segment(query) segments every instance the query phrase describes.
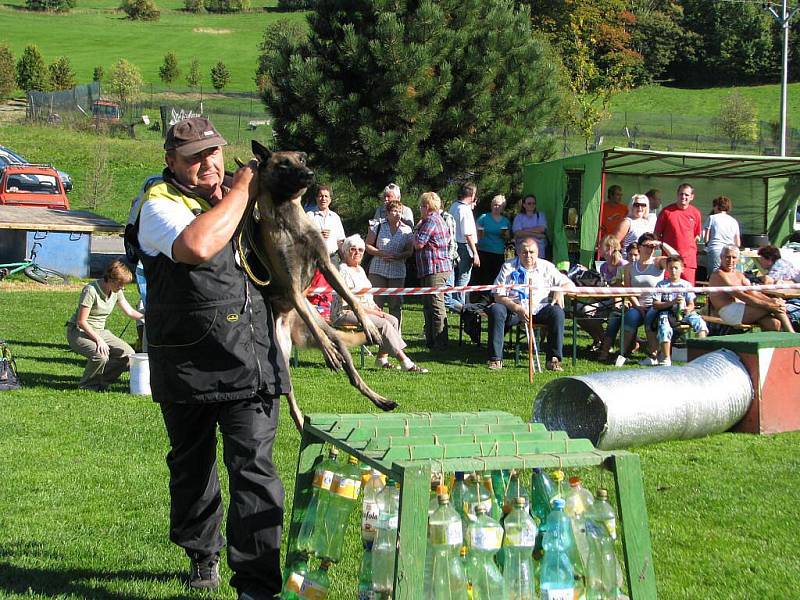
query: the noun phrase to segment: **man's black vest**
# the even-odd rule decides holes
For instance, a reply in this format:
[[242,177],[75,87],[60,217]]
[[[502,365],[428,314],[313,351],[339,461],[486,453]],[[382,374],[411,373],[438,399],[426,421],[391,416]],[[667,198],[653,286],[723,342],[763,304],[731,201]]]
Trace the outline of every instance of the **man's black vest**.
[[195,265],[174,262],[162,254],[152,258],[138,252],[144,267],[147,284],[147,299],[145,311],[152,395],[156,402],[204,403],[238,400],[250,397],[260,391],[273,395],[288,393],[290,389],[287,360],[276,343],[274,321],[270,305],[264,301],[261,291],[253,286],[235,260],[235,243],[232,239],[220,252],[207,262]]

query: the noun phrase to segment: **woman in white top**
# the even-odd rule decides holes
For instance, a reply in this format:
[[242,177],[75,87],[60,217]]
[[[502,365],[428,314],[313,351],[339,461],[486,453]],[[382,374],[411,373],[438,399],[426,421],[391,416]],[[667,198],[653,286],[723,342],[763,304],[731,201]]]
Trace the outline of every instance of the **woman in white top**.
[[[408,372],[427,373],[428,370],[417,365],[402,351],[407,346],[399,332],[399,323],[395,317],[382,311],[375,303],[371,294],[367,293],[358,297],[368,317],[377,327],[382,337],[375,365],[380,368],[393,368],[387,359],[390,354],[396,357],[400,364],[399,368]],[[350,289],[357,290],[372,288],[371,283],[360,264],[365,252],[365,243],[358,234],[345,238],[342,248],[344,262],[338,267],[345,283]],[[334,326],[345,324],[350,325],[358,325],[358,320],[354,313],[339,295],[335,295],[331,312],[331,319]]]
[[[628,247],[630,261],[624,268],[624,287],[655,287],[658,282],[664,279],[667,256],[675,256],[679,254],[669,244],[658,240],[653,233],[647,232],[641,236],[637,242]],[[651,330],[650,323],[645,318],[653,301],[652,293],[647,292],[630,298],[630,307],[626,310],[624,318],[624,336],[621,354],[626,354],[632,346],[636,332],[640,325],[645,324],[648,347],[648,355],[641,364],[659,364],[655,358],[658,350],[656,333]],[[607,359],[620,325],[619,317],[615,315],[610,318],[599,356],[600,361]],[[659,248],[663,251],[661,256],[655,256],[654,251]],[[657,318],[655,311],[652,318]]]
[[727,196],[719,196],[712,201],[712,212],[707,221],[703,233],[703,238],[706,246],[707,260],[707,270],[709,275],[720,267],[722,249],[727,245],[741,246],[739,222],[728,214],[732,208],[732,202]]
[[628,259],[627,252],[627,248],[639,239],[642,234],[653,231],[655,223],[649,219],[649,200],[647,196],[643,194],[634,194],[630,200],[628,216],[621,222],[617,230],[614,234],[619,241],[623,250],[623,258]]
[[[403,206],[399,200],[391,200],[386,203],[386,220],[378,222],[369,232],[366,242],[366,252],[373,256],[369,266],[369,279],[373,287],[381,288],[404,287],[406,275],[406,261],[413,253],[412,243],[413,237],[412,228],[401,221]],[[385,296],[379,295],[375,297],[376,306],[381,309],[388,300],[389,313],[397,319],[398,323],[402,323],[402,296]]]

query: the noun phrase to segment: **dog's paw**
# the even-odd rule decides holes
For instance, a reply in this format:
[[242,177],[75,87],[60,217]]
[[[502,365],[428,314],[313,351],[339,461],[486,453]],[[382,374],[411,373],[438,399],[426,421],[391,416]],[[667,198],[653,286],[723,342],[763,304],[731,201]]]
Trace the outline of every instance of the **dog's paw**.
[[341,370],[343,365],[343,359],[338,350],[335,346],[329,342],[321,344],[321,349],[326,363],[329,368],[335,371]]
[[385,411],[390,411],[395,409],[398,405],[396,402],[379,396],[375,399],[372,400],[378,407]]
[[368,345],[380,345],[382,342],[382,337],[379,331],[375,325],[371,322],[367,321],[364,326],[364,332]]

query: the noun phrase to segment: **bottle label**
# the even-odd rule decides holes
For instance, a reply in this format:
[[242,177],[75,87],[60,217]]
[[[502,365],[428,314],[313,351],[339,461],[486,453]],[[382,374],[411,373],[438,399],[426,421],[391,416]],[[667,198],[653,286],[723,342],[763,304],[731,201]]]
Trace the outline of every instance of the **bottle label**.
[[463,533],[461,520],[450,523],[433,525],[429,526],[429,532],[430,540],[432,545],[461,545],[463,542]]
[[299,597],[306,600],[324,600],[328,593],[328,588],[322,586],[316,582],[306,579],[298,593]]
[[377,502],[364,502],[362,512],[362,519],[361,523],[362,533],[362,538],[366,541],[374,540],[378,525],[379,513],[379,508]]
[[286,582],[284,587],[285,591],[290,592],[299,593],[303,585],[304,580],[304,576],[298,573],[292,572],[288,578]]
[[469,543],[470,547],[480,550],[496,550],[500,549],[502,541],[502,529],[495,527],[484,528],[468,527],[469,539]]
[[531,547],[535,546],[536,536],[536,529],[530,526],[526,526],[521,529],[517,530],[506,531],[505,546],[526,547]]
[[313,486],[322,489],[326,490],[330,490],[334,477],[334,472],[329,470],[315,472]]
[[617,536],[616,527],[616,518],[611,518],[603,521],[604,526],[612,540],[616,540]]
[[330,487],[331,492],[343,498],[350,500],[357,500],[360,491],[361,483],[360,477],[359,479],[352,479],[345,477],[335,477],[333,482]]
[[541,592],[542,596],[542,600],[574,600],[574,592],[573,588],[567,588],[565,589],[542,589]]

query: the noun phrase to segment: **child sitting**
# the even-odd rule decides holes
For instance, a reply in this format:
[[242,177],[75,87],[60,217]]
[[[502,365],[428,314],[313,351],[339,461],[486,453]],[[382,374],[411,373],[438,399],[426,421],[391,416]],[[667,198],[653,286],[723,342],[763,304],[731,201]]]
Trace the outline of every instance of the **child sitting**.
[[699,337],[706,337],[709,329],[701,316],[694,312],[694,304],[695,294],[691,292],[684,292],[666,291],[671,289],[692,287],[691,283],[681,278],[684,266],[683,259],[679,256],[670,256],[666,262],[667,279],[659,282],[655,287],[664,288],[664,292],[658,292],[654,295],[653,304],[649,310],[657,313],[657,340],[659,344],[660,359],[648,358],[639,364],[671,366],[671,344],[673,329],[670,318],[675,322],[682,322],[688,324]]

